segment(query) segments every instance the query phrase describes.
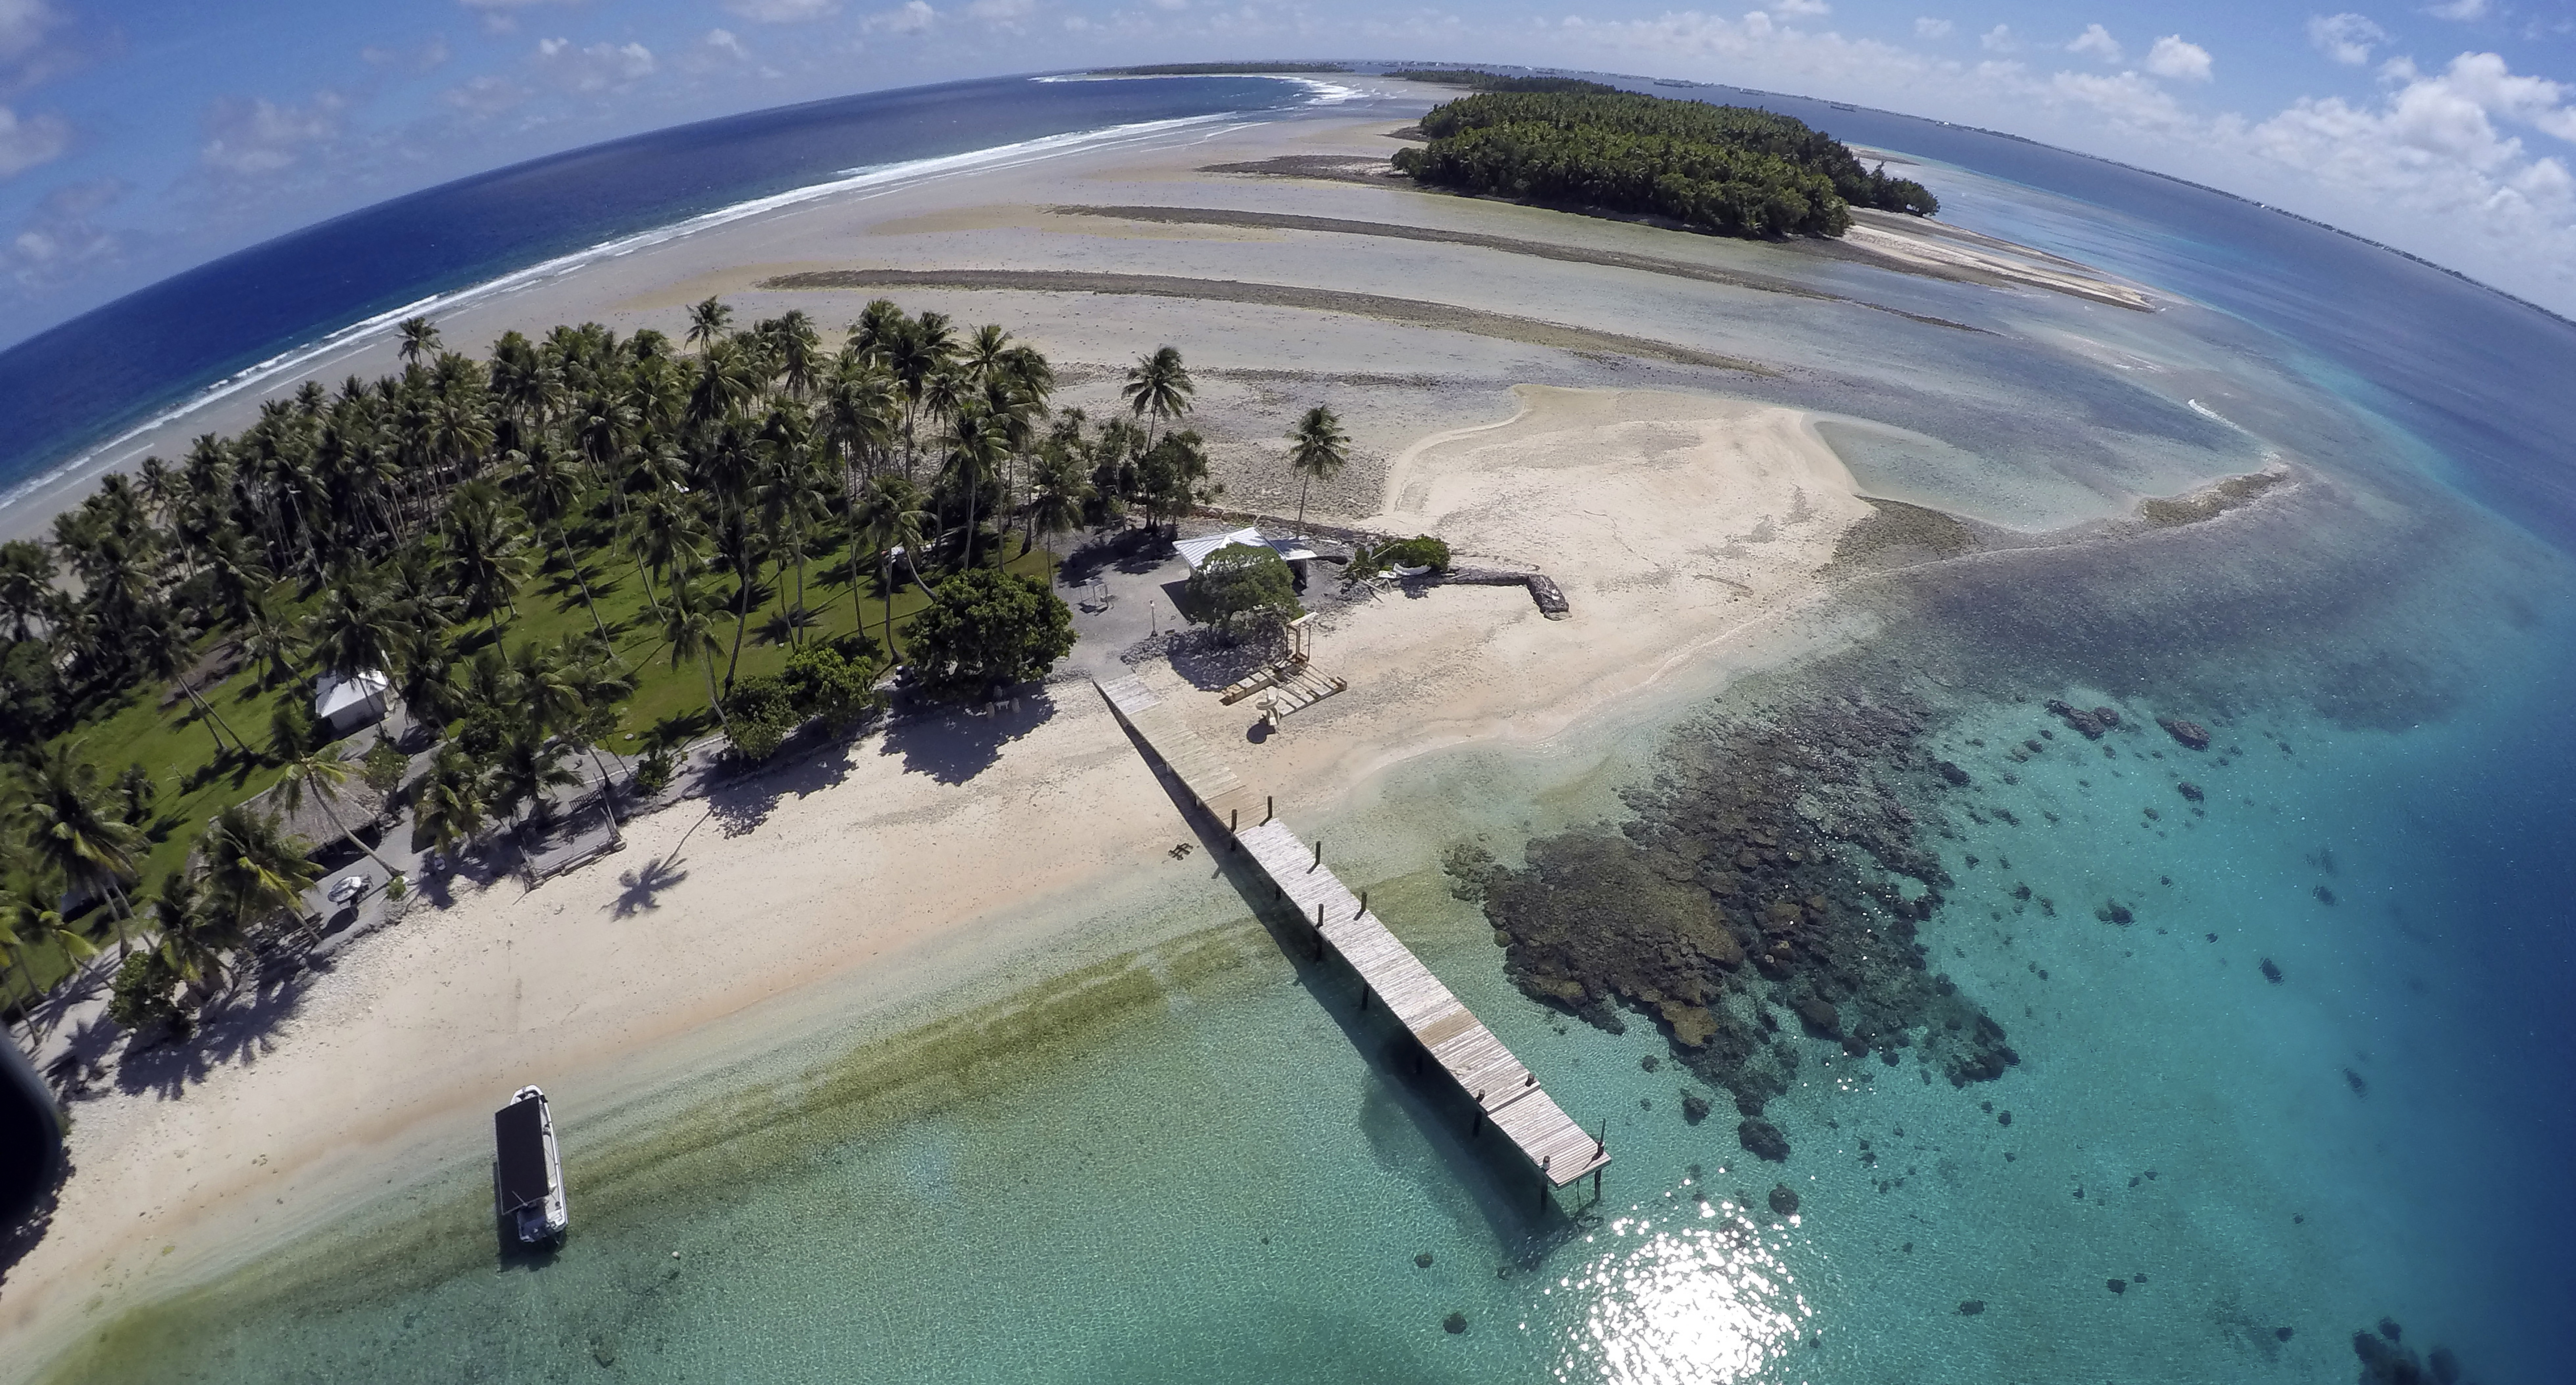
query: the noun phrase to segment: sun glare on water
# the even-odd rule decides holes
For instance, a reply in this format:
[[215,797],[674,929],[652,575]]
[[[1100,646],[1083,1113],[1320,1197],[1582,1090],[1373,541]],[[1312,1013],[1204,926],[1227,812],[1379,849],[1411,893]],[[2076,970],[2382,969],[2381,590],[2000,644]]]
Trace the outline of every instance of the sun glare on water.
[[1612,1243],[1579,1273],[1560,1280],[1546,1292],[1579,1295],[1589,1301],[1584,1319],[1555,1366],[1556,1379],[1613,1382],[1735,1382],[1752,1380],[1801,1338],[1801,1322],[1812,1312],[1796,1292],[1786,1266],[1754,1226],[1702,1202],[1695,1219],[1626,1217],[1609,1221],[1595,1239]]

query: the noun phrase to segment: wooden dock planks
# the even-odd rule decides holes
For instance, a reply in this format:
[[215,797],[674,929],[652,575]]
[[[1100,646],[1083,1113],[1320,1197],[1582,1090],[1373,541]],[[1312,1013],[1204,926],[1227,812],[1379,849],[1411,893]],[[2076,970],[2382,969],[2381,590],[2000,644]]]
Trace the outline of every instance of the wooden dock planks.
[[[1236,840],[1269,880],[1281,902],[1292,904],[1361,977],[1369,995],[1403,1023],[1484,1115],[1553,1186],[1565,1187],[1611,1162],[1605,1147],[1564,1112],[1537,1084],[1537,1077],[1319,861],[1320,850],[1301,841],[1283,824],[1271,819],[1235,832]],[[1260,802],[1247,785],[1160,699],[1133,677],[1096,684],[1119,718],[1152,757],[1174,771],[1201,806],[1223,821]]]

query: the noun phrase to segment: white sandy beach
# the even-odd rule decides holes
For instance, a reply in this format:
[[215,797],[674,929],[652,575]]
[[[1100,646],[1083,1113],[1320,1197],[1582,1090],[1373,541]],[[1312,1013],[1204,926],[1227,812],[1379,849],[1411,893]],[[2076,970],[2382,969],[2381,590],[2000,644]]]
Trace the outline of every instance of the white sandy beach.
[[[1142,668],[1288,817],[1325,814],[1389,764],[1460,743],[1536,744],[1659,683],[1702,688],[1852,632],[1808,619],[1838,537],[1871,509],[1809,410],[1731,395],[1746,373],[1638,362],[1509,336],[1266,304],[1011,290],[758,289],[777,274],[861,266],[917,270],[1056,269],[1201,277],[1404,297],[1657,342],[1809,376],[1838,369],[1830,343],[1775,330],[1786,313],[1834,313],[1875,324],[1871,311],[1462,246],[1275,230],[1133,222],[1036,211],[1062,203],[1197,205],[1416,222],[1795,272],[1798,253],[1384,188],[1194,170],[1289,152],[1384,152],[1387,124],[1314,119],[1157,142],[799,208],[669,243],[476,304],[441,320],[451,344],[581,319],[681,334],[685,303],[721,293],[745,322],[796,306],[837,325],[875,295],[1010,327],[1047,353],[1069,381],[1060,402],[1108,408],[1124,363],[1166,341],[1182,349],[1202,380],[1196,424],[1217,444],[1230,504],[1279,510],[1294,502],[1275,439],[1308,403],[1331,402],[1349,424],[1361,462],[1314,498],[1315,513],[1449,539],[1463,561],[1543,570],[1563,585],[1574,616],[1549,622],[1517,587],[1452,587],[1353,607],[1323,632],[1317,660],[1352,686],[1256,745],[1244,709],[1221,707],[1157,663]],[[861,740],[841,765],[781,770],[781,798],[753,831],[729,836],[693,802],[630,825],[627,851],[526,892],[513,880],[409,917],[342,953],[250,1049],[169,1086],[78,1102],[71,1178],[50,1232],[0,1287],[0,1326],[12,1365],[35,1362],[138,1295],[165,1293],[483,1150],[489,1109],[524,1080],[604,1109],[828,1024],[894,1025],[976,981],[1057,970],[1132,943],[1139,918],[1169,930],[1237,908],[1223,885],[1163,854],[1186,833],[1169,799],[1084,682],[1058,681],[1046,716],[968,777],[933,771],[943,746],[987,735],[968,721]],[[248,391],[138,442],[168,455],[190,434],[239,427],[257,408]],[[381,341],[327,362],[326,378],[389,368]],[[2095,492],[2067,501],[2063,520],[2120,513],[2129,496]],[[2182,474],[2158,441],[2138,440],[2138,475]],[[0,512],[9,533],[36,528],[42,498]]]

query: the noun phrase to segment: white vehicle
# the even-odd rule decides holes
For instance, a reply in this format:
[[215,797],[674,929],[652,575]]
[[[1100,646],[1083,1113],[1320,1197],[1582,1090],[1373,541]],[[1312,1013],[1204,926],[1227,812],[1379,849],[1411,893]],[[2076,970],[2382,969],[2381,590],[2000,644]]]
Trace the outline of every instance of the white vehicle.
[[498,1216],[511,1221],[521,1243],[560,1245],[568,1230],[568,1210],[556,1136],[543,1090],[533,1085],[520,1088],[512,1102],[496,1113],[496,1200]]
[[332,902],[345,905],[353,902],[366,894],[373,883],[366,874],[354,873],[335,881],[326,894]]

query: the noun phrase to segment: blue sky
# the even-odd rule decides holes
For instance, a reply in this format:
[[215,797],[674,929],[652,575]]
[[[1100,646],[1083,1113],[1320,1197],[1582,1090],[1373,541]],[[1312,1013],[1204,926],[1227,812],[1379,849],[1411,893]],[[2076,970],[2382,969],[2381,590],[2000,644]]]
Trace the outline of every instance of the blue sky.
[[2556,308],[2576,313],[2576,5],[2505,0],[2329,1],[1772,0],[1696,10],[1622,0],[1515,0],[1448,7],[1369,0],[462,0],[113,0],[0,0],[0,340],[13,340],[184,267],[355,207],[502,163],[691,119],[845,93],[968,76],[1118,62],[1227,57],[1440,59],[1562,66],[1708,80],[1850,100],[2009,131],[2231,188],[2388,241]]

